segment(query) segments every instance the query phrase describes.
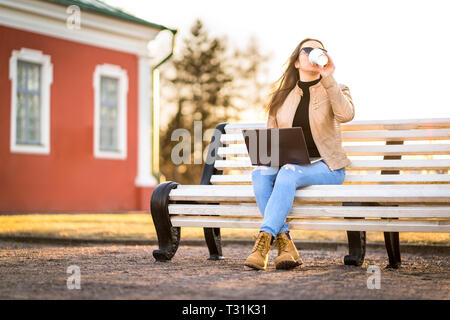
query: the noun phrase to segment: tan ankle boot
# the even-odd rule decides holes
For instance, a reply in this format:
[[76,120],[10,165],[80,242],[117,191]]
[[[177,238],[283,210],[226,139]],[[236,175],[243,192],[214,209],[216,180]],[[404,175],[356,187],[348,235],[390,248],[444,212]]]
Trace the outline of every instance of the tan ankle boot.
[[267,265],[268,260],[268,256],[273,240],[273,236],[267,232],[261,231],[258,235],[251,254],[249,255],[244,264],[246,266],[254,269],[265,270]]
[[295,245],[290,237],[285,231],[284,233],[278,234],[276,240],[275,238],[275,243],[278,249],[278,256],[274,259],[276,269],[289,269],[293,268],[302,264],[303,262],[297,250]]

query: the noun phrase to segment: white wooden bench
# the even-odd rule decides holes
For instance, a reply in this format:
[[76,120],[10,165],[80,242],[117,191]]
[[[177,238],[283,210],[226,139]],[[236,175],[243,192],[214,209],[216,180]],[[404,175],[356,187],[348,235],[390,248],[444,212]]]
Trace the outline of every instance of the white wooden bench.
[[[339,230],[348,231],[349,253],[344,260],[345,265],[362,265],[365,253],[365,231],[379,231],[384,233],[389,260],[388,267],[396,268],[400,266],[399,232],[450,232],[450,119],[427,119],[358,121],[341,124],[343,147],[352,162],[346,169],[346,177],[343,185],[314,185],[296,189],[294,205],[287,219],[290,229],[317,230]],[[252,167],[245,146],[241,130],[245,128],[264,128],[266,123],[251,123],[219,124],[210,144],[207,163],[204,168],[200,185],[183,185],[170,181],[159,184],[152,193],[150,206],[158,237],[159,248],[152,253],[158,261],[170,260],[176,252],[180,237],[180,227],[203,227],[211,259],[223,259],[220,240],[220,228],[260,228],[262,217],[256,205],[251,180]]]

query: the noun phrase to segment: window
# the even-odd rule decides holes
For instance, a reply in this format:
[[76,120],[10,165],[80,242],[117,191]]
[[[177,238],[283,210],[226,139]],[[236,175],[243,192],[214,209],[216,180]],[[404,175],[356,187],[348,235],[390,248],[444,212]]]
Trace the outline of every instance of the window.
[[99,146],[101,151],[109,151],[118,152],[118,137],[117,133],[118,129],[118,98],[119,80],[111,77],[101,76],[100,81],[100,141]]
[[50,154],[50,88],[53,76],[53,67],[50,61],[50,56],[44,54],[40,51],[22,48],[20,51],[14,50],[10,59],[10,70],[9,74],[11,82],[11,115],[10,148],[11,152],[27,153]]
[[127,153],[127,128],[126,124],[127,118],[127,103],[128,79],[126,71],[117,66],[105,64],[97,66],[94,75],[94,88],[95,92],[94,113],[94,156],[98,158],[121,159],[126,159]]

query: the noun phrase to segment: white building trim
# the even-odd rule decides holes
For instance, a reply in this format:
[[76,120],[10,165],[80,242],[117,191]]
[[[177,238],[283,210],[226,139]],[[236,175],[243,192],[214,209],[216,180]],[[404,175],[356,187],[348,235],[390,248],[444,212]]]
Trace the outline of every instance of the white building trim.
[[156,37],[161,30],[154,28],[104,16],[81,10],[80,25],[80,29],[68,28],[67,21],[70,16],[66,11],[66,7],[59,5],[42,1],[28,0],[0,0],[0,24],[22,30],[33,32],[73,41],[145,56],[149,56],[148,43]]
[[[50,88],[53,81],[53,66],[51,63],[51,57],[48,55],[44,55],[41,51],[23,48],[19,51],[17,50],[13,50],[9,62],[9,78],[11,81],[11,106],[10,145],[10,151],[14,153],[50,154]],[[17,64],[18,60],[39,64],[41,65],[40,100],[40,145],[33,145],[17,144],[16,139],[17,98]]]
[[156,186],[158,183],[156,179],[152,174],[152,167],[151,162],[152,152],[151,129],[152,131],[151,100],[151,89],[152,85],[151,74],[151,68],[148,59],[145,57],[140,57],[138,63],[138,153],[137,176],[135,180],[135,185],[139,187],[149,187]]
[[[118,66],[107,64],[97,65],[94,74],[93,80],[94,94],[94,158],[117,159],[121,159],[123,160],[127,158],[127,104],[128,82],[128,76],[126,71]],[[101,76],[106,76],[118,79],[119,83],[118,112],[118,152],[100,150],[100,103],[101,93],[100,82]]]

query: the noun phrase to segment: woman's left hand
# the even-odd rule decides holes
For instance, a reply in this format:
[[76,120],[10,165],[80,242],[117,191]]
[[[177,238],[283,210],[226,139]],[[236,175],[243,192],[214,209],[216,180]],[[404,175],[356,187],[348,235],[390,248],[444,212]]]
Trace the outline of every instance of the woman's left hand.
[[328,63],[324,66],[323,67],[315,64],[313,64],[313,68],[318,72],[321,74],[322,78],[324,78],[332,74],[335,70],[335,66],[331,58],[327,52],[324,52],[328,58]]

